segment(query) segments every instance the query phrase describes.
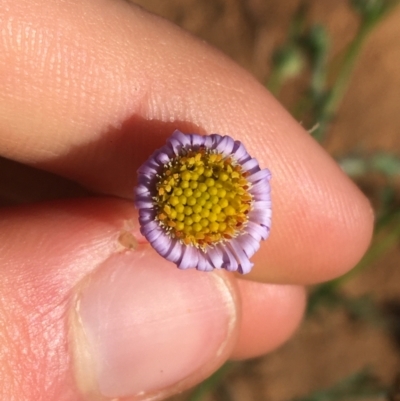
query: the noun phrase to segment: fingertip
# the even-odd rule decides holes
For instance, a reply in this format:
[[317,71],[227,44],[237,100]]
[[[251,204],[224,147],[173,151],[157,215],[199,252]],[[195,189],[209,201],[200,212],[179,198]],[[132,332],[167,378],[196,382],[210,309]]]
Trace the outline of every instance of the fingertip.
[[266,284],[243,280],[238,279],[238,285],[242,300],[242,320],[239,332],[239,337],[231,357],[233,359],[242,359],[256,357],[271,351],[283,344],[291,336],[298,327],[302,319],[304,313],[306,302],[305,288],[299,286]]
[[151,396],[171,394],[197,383],[210,374],[225,361],[233,345],[237,326],[237,307],[235,291],[223,276],[199,272],[193,269],[181,271],[170,263],[162,259],[149,247],[145,245],[132,252],[115,254],[103,262],[95,272],[85,279],[83,286],[78,287],[76,314],[72,340],[78,381],[83,392],[88,395],[98,393],[111,399],[122,397]]
[[271,168],[273,177],[271,181],[273,208],[271,235],[254,258],[255,268],[248,278],[265,282],[302,284],[311,284],[329,280],[347,272],[361,259],[368,247],[373,233],[374,214],[369,201],[356,185],[347,177],[332,158],[295,122],[288,120],[292,135],[290,145],[286,140],[278,139],[277,147],[287,147],[278,159],[271,158],[272,164]]

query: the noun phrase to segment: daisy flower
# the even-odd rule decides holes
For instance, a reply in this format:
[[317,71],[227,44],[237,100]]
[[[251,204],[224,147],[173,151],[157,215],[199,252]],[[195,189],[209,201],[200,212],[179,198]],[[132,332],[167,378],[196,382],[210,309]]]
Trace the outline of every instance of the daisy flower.
[[203,136],[196,134],[185,134],[176,130],[164,146],[155,152],[138,170],[138,185],[135,189],[135,204],[139,212],[139,220],[142,234],[159,254],[182,269],[193,268],[203,271],[209,271],[222,268],[244,274],[249,272],[253,265],[250,259],[260,247],[260,241],[268,237],[271,224],[270,171],[259,167],[258,162],[248,154],[242,143],[229,137],[216,134]]

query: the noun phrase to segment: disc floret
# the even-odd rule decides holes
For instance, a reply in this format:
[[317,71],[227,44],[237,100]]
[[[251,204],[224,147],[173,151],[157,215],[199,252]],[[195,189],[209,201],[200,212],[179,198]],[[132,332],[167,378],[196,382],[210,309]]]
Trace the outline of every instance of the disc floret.
[[157,219],[171,237],[181,240],[184,244],[195,246],[202,249],[231,239],[237,236],[246,224],[252,205],[252,196],[249,192],[250,185],[240,165],[234,162],[231,157],[225,157],[220,153],[211,152],[203,147],[196,150],[190,148],[183,155],[175,157],[164,167],[156,182],[156,194],[154,200],[157,211]]

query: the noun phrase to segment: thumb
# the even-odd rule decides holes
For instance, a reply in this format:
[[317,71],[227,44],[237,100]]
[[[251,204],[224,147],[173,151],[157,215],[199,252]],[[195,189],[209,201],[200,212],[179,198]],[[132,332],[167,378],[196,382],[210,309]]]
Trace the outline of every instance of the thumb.
[[229,356],[235,343],[238,324],[238,316],[235,287],[229,282],[226,275],[200,273],[194,270],[180,271],[159,257],[145,244],[140,244],[140,236],[130,220],[133,216],[132,208],[127,202],[114,199],[91,199],[50,203],[34,206],[3,210],[0,217],[0,322],[0,341],[3,361],[0,376],[1,399],[48,400],[106,400],[124,397],[128,399],[163,398],[199,382],[221,365]]

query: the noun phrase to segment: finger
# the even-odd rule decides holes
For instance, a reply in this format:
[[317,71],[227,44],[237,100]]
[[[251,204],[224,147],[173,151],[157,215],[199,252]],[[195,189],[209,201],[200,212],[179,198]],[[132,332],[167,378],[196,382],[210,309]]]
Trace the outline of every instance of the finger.
[[61,174],[97,191],[131,197],[137,168],[154,149],[160,146],[176,127],[188,132],[231,134],[245,143],[250,153],[272,170],[273,224],[271,236],[254,259],[257,266],[250,277],[266,281],[300,283],[311,283],[332,278],[346,271],[358,261],[368,245],[372,230],[372,214],[368,202],[333,162],[304,131],[259,84],[223,56],[164,21],[123,2],[75,1],[46,3],[42,0],[16,2],[6,1],[6,7],[1,10],[3,23],[0,74],[7,77],[0,85],[0,146],[5,156]]
[[244,280],[237,280],[242,300],[242,322],[239,331],[239,337],[232,354],[230,358],[237,359],[252,358],[271,351],[283,344],[293,333],[299,325],[304,313],[306,301],[305,291],[303,287],[286,285],[277,285],[260,283]]
[[[66,401],[95,400],[101,393],[107,400],[125,396],[137,400],[137,393],[149,397],[166,396],[198,383],[220,366],[231,355],[239,330],[248,331],[240,328],[241,303],[232,274],[202,273],[195,270],[181,271],[154,254],[138,233],[132,206],[124,201],[112,199],[83,199],[4,209],[0,214],[0,344],[3,355],[7,355],[0,377],[1,399],[57,399],[61,393]],[[277,340],[273,332],[280,330],[271,319],[270,326],[272,340],[275,344]],[[290,327],[290,322],[279,319],[275,322]],[[241,338],[241,348],[246,349],[247,338]],[[245,318],[245,324],[255,325],[251,318]],[[245,305],[248,294],[243,291],[242,296]],[[259,351],[265,350],[263,338]],[[288,313],[287,318],[292,318],[294,314]],[[251,300],[247,305],[256,304]]]
[[125,202],[116,200],[89,200],[47,204],[35,207],[10,209],[2,211],[0,220],[1,266],[0,290],[1,298],[0,314],[2,323],[0,333],[2,353],[7,355],[7,362],[0,378],[1,399],[57,399],[61,393],[66,400],[97,399],[101,395],[108,399],[131,397],[143,392],[147,397],[163,394],[167,395],[201,381],[227,359],[235,341],[239,315],[239,305],[236,301],[236,291],[228,280],[216,274],[200,274],[194,270],[183,272],[157,258],[147,245],[139,245],[140,239],[131,220],[133,208]]

